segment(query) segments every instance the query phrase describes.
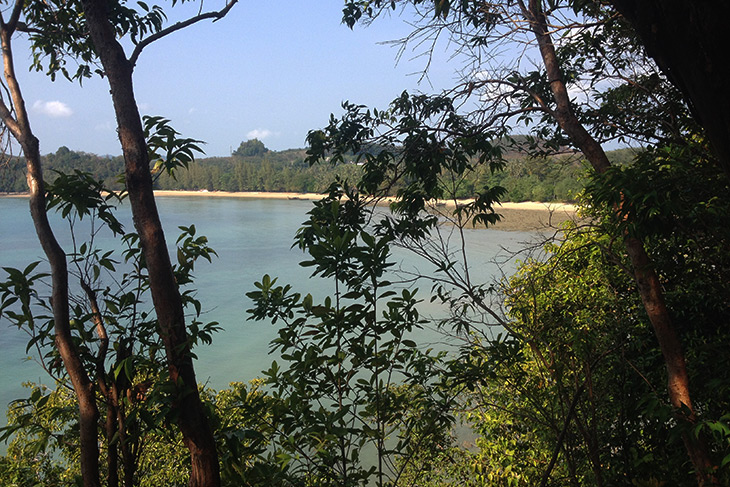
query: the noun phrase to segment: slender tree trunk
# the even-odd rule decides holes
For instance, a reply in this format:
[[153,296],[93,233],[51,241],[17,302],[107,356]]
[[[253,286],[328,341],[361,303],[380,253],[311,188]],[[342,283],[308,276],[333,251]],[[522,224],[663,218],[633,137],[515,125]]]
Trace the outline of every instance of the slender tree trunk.
[[[696,414],[690,397],[689,377],[680,340],[665,303],[661,284],[641,241],[629,235],[624,235],[624,242],[633,270],[639,294],[663,355],[667,373],[669,398],[675,410],[675,417],[691,426],[696,422]],[[581,151],[598,174],[604,174],[611,165],[603,149],[583,126],[573,112],[554,47],[549,32],[547,21],[541,6],[541,0],[531,0],[525,14],[535,35],[546,70],[555,102],[554,116],[561,128]],[[699,486],[720,485],[712,472],[713,464],[709,456],[706,444],[692,434],[691,428],[683,428],[682,437],[689,457],[695,469]]]
[[113,378],[107,378],[105,365],[109,346],[109,338],[98,303],[96,293],[79,268],[80,278],[80,285],[86,295],[99,341],[99,348],[96,360],[96,371],[98,386],[104,400],[106,408],[105,429],[107,452],[107,487],[119,487],[118,462],[118,450],[117,445],[121,443],[121,437],[116,443],[114,440],[117,430],[118,403],[115,399],[110,383],[114,384]]
[[155,202],[144,133],[133,90],[132,79],[133,66],[126,57],[122,47],[117,41],[106,11],[107,3],[102,0],[84,0],[83,5],[90,34],[110,85],[111,91],[125,163],[127,188],[135,226],[138,232],[149,274],[151,293],[159,324],[159,330],[165,347],[170,379],[178,388],[175,400],[177,423],[182,433],[184,442],[191,455],[191,469],[190,486],[218,486],[220,481],[217,451],[211,428],[207,421],[198,391],[186,329],[182,301],[174,277],[162,227]]
[[4,67],[4,77],[14,107],[15,119],[4,102],[0,101],[0,117],[22,148],[26,161],[30,208],[37,236],[51,267],[52,287],[51,304],[54,322],[55,343],[73,386],[79,405],[80,455],[81,471],[84,487],[100,487],[98,428],[99,414],[95,398],[94,386],[87,374],[73,341],[70,325],[68,279],[66,255],[57,241],[47,218],[44,186],[41,165],[39,142],[32,132],[29,122],[23,96],[15,74],[11,42],[22,6],[21,2],[16,2],[9,22],[0,24],[0,35]]
[[[134,487],[135,483],[134,481],[137,469],[137,460],[139,440],[139,429],[135,426],[133,429],[133,434],[128,436],[127,431],[126,416],[124,411],[124,407],[119,401],[119,391],[115,384],[113,391],[114,397],[117,408],[117,419],[119,435],[119,441],[123,465],[124,479],[124,483],[125,487]],[[131,443],[131,435],[134,439],[135,443]]]
[[[38,237],[50,264],[52,279],[52,307],[54,319],[55,342],[70,378],[79,403],[80,423],[81,471],[85,487],[99,486],[99,465],[98,432],[97,426],[99,414],[95,398],[94,387],[85,371],[83,364],[74,345],[69,322],[68,272],[65,254],[56,240],[50,227],[45,210],[45,198],[37,140],[31,140],[22,144],[26,158],[31,212]],[[28,155],[34,151],[38,157]],[[25,148],[29,141],[32,148]]]
[[117,428],[117,409],[114,405],[112,399],[111,392],[105,393],[106,403],[106,412],[105,425],[107,449],[107,483],[108,487],[119,487],[118,462],[118,453],[117,444],[111,440],[116,436]]
[[[109,339],[95,292],[82,275],[80,284],[87,297],[92,314],[100,344],[96,362],[96,366],[99,388],[105,398],[106,412],[107,469],[107,481],[108,487],[119,487],[119,451],[121,453],[124,476],[124,486],[133,487],[137,468],[136,455],[131,452],[130,438],[138,442],[139,432],[135,431],[129,436],[123,406],[119,401],[120,395],[120,381],[129,386],[127,378],[122,375],[116,379],[107,376],[105,367],[108,350]],[[131,356],[130,348],[120,347],[117,351],[117,364]]]

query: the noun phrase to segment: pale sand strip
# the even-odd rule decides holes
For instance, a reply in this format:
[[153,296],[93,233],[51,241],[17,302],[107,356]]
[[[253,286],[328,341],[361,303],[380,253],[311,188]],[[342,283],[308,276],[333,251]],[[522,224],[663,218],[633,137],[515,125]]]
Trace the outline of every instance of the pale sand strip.
[[276,192],[239,192],[217,191],[206,191],[162,190],[154,190],[155,196],[183,196],[212,197],[252,198],[265,199],[288,199],[317,200],[322,199],[326,195],[315,193]]
[[[266,199],[287,199],[318,200],[323,198],[327,195],[316,193],[278,192],[243,192],[209,191],[157,190],[153,193],[158,196],[188,196],[211,197],[257,198]],[[566,203],[553,203],[533,202],[504,202],[499,205],[499,209],[541,210],[539,211],[560,211],[570,213],[574,213],[576,209],[574,205]],[[456,200],[456,204],[467,204],[472,200],[464,199],[462,200]],[[454,200],[444,200],[443,203],[447,206],[454,206]],[[393,201],[393,198],[385,198],[387,202]]]
[[[503,219],[492,227],[499,230],[520,231],[531,231],[557,227],[566,220],[575,218],[576,210],[575,205],[564,203],[521,202],[503,202],[496,209]],[[236,192],[214,191],[158,191],[154,194],[161,196],[225,197],[242,198],[309,200],[321,200],[325,195],[316,193],[277,192]],[[471,200],[451,200],[441,202],[446,208],[469,203]],[[382,203],[388,203],[394,199],[386,198]]]
[[[314,193],[280,192],[244,192],[210,191],[203,190],[199,191],[181,190],[155,190],[154,194],[158,196],[183,196],[216,197],[251,198],[272,199],[287,199],[318,200],[324,198],[326,194]],[[574,205],[567,203],[557,203],[553,202],[549,203],[528,201],[530,202],[503,202],[498,206],[503,209],[541,210],[564,211],[570,213],[575,212],[576,209]],[[28,193],[0,193],[0,197],[27,197]],[[463,199],[456,200],[456,204],[467,204],[472,200]],[[448,206],[454,206],[454,200],[445,200],[441,202]],[[386,202],[392,202],[393,198],[390,197],[385,199]]]
[[[502,215],[502,220],[493,227],[500,230],[514,230],[527,231],[543,229],[549,226],[554,227],[559,225],[566,220],[575,218],[576,210],[573,204],[559,203],[525,202],[515,203],[511,202],[503,202],[496,209],[498,213]],[[263,199],[321,200],[325,195],[316,193],[277,192],[236,192],[214,191],[168,191],[159,190],[154,192],[158,196],[220,197]],[[471,200],[443,201],[442,204],[447,208],[467,203]],[[28,196],[26,194],[0,194],[0,197]],[[383,202],[386,203],[393,200],[389,198]]]

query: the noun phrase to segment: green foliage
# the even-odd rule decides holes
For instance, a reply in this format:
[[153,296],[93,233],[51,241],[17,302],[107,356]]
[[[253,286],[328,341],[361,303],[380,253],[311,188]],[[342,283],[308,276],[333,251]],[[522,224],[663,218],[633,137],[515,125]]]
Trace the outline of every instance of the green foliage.
[[155,175],[163,171],[174,179],[178,168],[187,169],[190,163],[194,161],[196,153],[204,153],[200,147],[201,141],[189,138],[181,138],[179,133],[170,126],[170,121],[162,117],[157,116],[153,117],[145,116],[143,120],[151,170]]
[[[68,255],[69,278],[73,294],[69,309],[72,333],[82,365],[94,385],[101,413],[111,420],[101,434],[103,441],[102,455],[116,455],[124,460],[124,474],[149,479],[142,485],[160,485],[175,480],[180,485],[185,484],[189,468],[181,459],[173,469],[166,459],[181,446],[181,439],[166,431],[176,415],[173,394],[177,388],[168,380],[166,359],[149,294],[149,277],[136,233],[127,232],[115,216],[116,206],[122,198],[86,173],[78,171],[71,174],[60,174],[48,187],[48,206],[61,214],[71,227],[73,247]],[[5,268],[6,280],[0,283],[0,317],[29,334],[27,351],[34,350],[43,367],[57,384],[56,391],[49,392],[36,387],[28,399],[16,402],[9,415],[9,425],[2,429],[2,439],[14,437],[8,454],[16,456],[4,458],[9,481],[21,475],[48,478],[49,485],[56,481],[50,475],[68,479],[78,474],[78,441],[75,397],[68,395],[71,385],[55,344],[55,331],[44,273],[37,271],[37,262],[22,270]],[[191,310],[188,330],[191,347],[201,343],[210,343],[219,324],[200,322],[202,306],[188,286],[192,281],[196,262],[201,258],[210,261],[215,254],[204,236],[197,236],[195,226],[183,227],[178,242],[178,264],[173,268],[185,308]],[[101,249],[97,244],[97,236],[104,231],[111,232],[122,244],[120,250]],[[82,239],[80,228],[89,228],[88,239]],[[148,470],[137,470],[138,463]],[[148,450],[147,445],[154,445],[154,451]]]
[[[619,229],[643,238],[668,237],[677,232],[686,233],[693,227],[699,238],[716,239],[714,246],[725,240],[724,231],[727,224],[727,214],[724,210],[724,195],[728,188],[728,181],[718,173],[713,161],[708,159],[709,149],[703,141],[699,140],[652,148],[640,154],[632,164],[614,167],[602,178],[593,178],[588,188],[590,203],[595,207],[616,207],[619,212]],[[706,232],[713,232],[713,237]]]
[[[80,469],[78,455],[78,429],[75,398],[66,387],[59,387],[51,392],[45,387],[28,384],[31,391],[29,398],[13,401],[8,411],[8,427],[1,439],[12,438],[5,456],[0,457],[0,482],[3,486],[20,487],[33,486],[68,487],[75,486],[80,479]],[[271,408],[271,398],[261,391],[261,381],[254,381],[248,386],[242,383],[233,383],[230,388],[218,392],[202,389],[201,394],[217,422],[215,426],[222,467],[223,486],[251,485],[275,485],[277,469],[273,464],[262,462],[266,452],[267,413]],[[154,396],[145,397],[148,426],[139,432],[144,447],[140,449],[136,460],[135,485],[146,487],[187,485],[190,466],[180,432],[171,429],[163,416],[151,417],[150,412],[159,406],[154,404]],[[106,458],[107,450],[102,448],[102,463]],[[130,416],[127,421],[136,420]]]
[[280,352],[286,366],[274,362],[265,376],[275,402],[271,414],[273,456],[290,479],[299,479],[305,485],[399,485],[404,472],[415,462],[428,459],[436,446],[450,443],[453,418],[451,411],[458,391],[447,386],[440,376],[442,354],[420,349],[412,335],[425,324],[417,310],[416,292],[405,289],[396,292],[387,280],[390,237],[372,234],[365,229],[367,213],[356,194],[348,190],[348,200],[342,200],[343,189],[333,188],[329,197],[317,203],[299,233],[298,243],[312,258],[301,265],[313,268],[313,275],[333,280],[336,294],[318,303],[312,296],[295,293],[289,285],[280,286],[268,276],[256,283],[257,290],[247,294],[255,301],[250,318],[281,323],[277,339],[272,342],[273,349]]
[[0,162],[0,192],[18,193],[27,191],[27,182],[25,178],[25,160],[17,157],[4,157]]
[[[116,190],[123,188],[118,181],[119,175],[123,170],[123,162],[120,157],[103,157],[87,153],[71,151],[63,145],[54,153],[46,155],[42,159],[43,170],[47,182],[53,182],[58,174],[69,174],[77,171],[90,174],[93,179],[103,180],[106,187]],[[21,158],[12,158],[4,163],[0,163],[0,192],[13,192],[20,193],[28,191],[25,173],[25,160]]]
[[[579,160],[547,156],[566,151],[566,139],[551,113],[550,80],[543,69],[510,72],[503,81],[513,88],[516,121],[535,128],[525,138],[507,137],[509,126],[484,125],[458,111],[461,102],[450,97],[402,94],[383,112],[348,103],[324,130],[311,132],[306,160],[300,152],[274,153],[257,140],[242,143],[233,156],[191,165],[198,141],[180,138],[162,117],[146,119],[150,149],[160,187],[195,189],[329,191],[297,235],[297,243],[310,257],[303,264],[334,285],[334,295],[320,300],[264,275],[252,293],[251,319],[269,320],[282,326],[272,346],[284,364],[274,362],[262,382],[205,395],[210,415],[215,418],[224,480],[229,485],[551,485],[690,485],[695,481],[681,444],[682,429],[665,397],[662,361],[619,245],[626,234],[643,238],[662,281],[668,306],[683,338],[699,420],[690,433],[707,439],[720,482],[730,480],[730,380],[727,349],[730,294],[728,183],[715,169],[678,93],[637,59],[642,53],[634,37],[594,2],[550,2],[550,14],[563,8],[594,17],[594,28],[570,33],[558,45],[559,66],[568,83],[584,83],[598,104],[574,107],[583,124],[600,140],[630,139],[653,143],[638,155],[619,153],[620,166],[593,180],[586,191],[591,228],[565,227],[562,242],[547,244],[545,260],[528,260],[504,286],[508,315],[491,314],[505,325],[506,336],[481,340],[471,315],[494,289],[462,280],[455,295],[437,281],[432,297],[450,305],[455,315],[445,322],[469,340],[455,358],[418,347],[413,335],[427,323],[418,312],[417,291],[395,288],[389,281],[391,244],[423,244],[436,219],[422,210],[440,198],[473,198],[473,202],[455,209],[457,221],[490,224],[498,219],[493,206],[503,199],[573,199],[581,189]],[[122,428],[106,437],[105,455],[125,446],[133,451],[139,485],[183,484],[187,467],[179,436],[168,431],[175,412],[153,314],[146,309],[147,274],[135,234],[125,232],[113,216],[114,194],[102,194],[102,175],[61,171],[49,188],[50,204],[70,220],[100,221],[123,239],[121,255],[97,248],[91,239],[69,253],[74,275],[86,295],[72,306],[73,332],[88,372],[101,391],[114,385],[123,397],[116,405],[100,394],[104,414],[120,407]],[[48,300],[41,289],[44,276],[32,263],[24,269],[5,269],[7,280],[0,284],[0,314],[30,334],[29,344],[61,385],[53,392],[35,387],[27,400],[16,402],[3,436],[16,435],[0,466],[4,484],[69,485],[78,475],[75,418],[53,336]],[[502,34],[503,11],[477,2],[346,1],[343,17],[348,26],[405,2],[430,10],[436,30],[447,28],[477,56]],[[92,57],[83,20],[51,1],[48,8],[30,3],[27,17],[37,26],[47,25],[49,12],[69,24],[67,31],[34,36],[35,68],[77,79],[91,74]],[[129,34],[133,43],[160,29],[165,16],[157,5],[113,3],[110,8],[120,36]],[[193,226],[181,227],[175,271],[178,284],[191,285],[195,261],[216,255]],[[182,298],[197,316],[190,325],[191,343],[209,342],[218,324],[200,324],[201,305],[187,288]],[[396,217],[377,221],[360,196],[396,195]],[[474,435],[471,448],[459,448],[454,437],[457,410]],[[62,149],[47,158],[76,166],[94,158]],[[619,72],[628,67],[635,71],[604,90],[607,66]],[[430,255],[441,273],[454,277],[455,262]],[[82,54],[76,74],[66,70],[65,55]],[[100,322],[108,330],[109,350],[96,332]],[[529,157],[509,157],[509,146],[521,146]],[[307,164],[332,162],[334,169]],[[20,178],[2,178],[14,187]]]
[[[28,2],[23,11],[26,23],[20,29],[28,33],[33,54],[32,69],[43,71],[53,79],[59,74],[68,79],[82,81],[93,74],[104,75],[103,71],[98,67],[99,61],[89,34],[82,3],[59,0],[44,2]],[[109,3],[107,14],[110,22],[114,27],[116,36],[120,39],[126,37],[135,45],[161,31],[167,18],[163,8],[158,5],[149,5],[141,1],[131,3],[124,0]],[[69,70],[68,65],[75,67],[75,71]],[[179,1],[173,1],[173,6]]]
[[[505,289],[510,319],[508,337],[463,351],[462,362],[476,369],[468,374],[483,378],[471,399],[470,420],[477,428],[476,453],[469,461],[476,463],[490,485],[536,485],[545,477],[544,467],[554,455],[557,460],[547,485],[596,484],[600,480],[605,485],[691,485],[695,483],[681,439],[681,429],[664,394],[663,361],[638,298],[616,235],[627,229],[642,235],[664,285],[667,303],[683,334],[695,404],[703,418],[691,433],[708,439],[721,483],[728,481],[730,452],[727,434],[727,385],[730,381],[725,367],[727,351],[719,345],[728,339],[724,324],[730,317],[727,258],[728,228],[724,223],[727,192],[716,168],[701,157],[707,151],[690,147],[641,154],[635,164],[616,169],[604,180],[595,179],[589,189],[595,226],[586,229],[568,227],[563,241],[546,246],[547,260],[526,261]],[[600,203],[603,197],[622,206],[619,220]],[[618,186],[625,189],[618,200]]]
[[360,168],[354,164],[347,162],[334,167],[321,166],[309,167],[304,161],[304,150],[293,150],[278,152],[268,150],[256,155],[244,156],[236,155],[226,158],[215,158],[203,159],[190,166],[187,171],[181,171],[176,174],[176,181],[162,174],[157,183],[158,189],[245,191],[315,192],[320,193],[326,190],[332,180],[338,177],[349,179],[355,178],[360,172]]
[[[420,233],[437,222],[433,216],[420,216],[428,204],[444,198],[452,199],[460,181],[478,165],[487,166],[493,172],[503,168],[502,152],[500,147],[492,143],[494,135],[475,125],[457,112],[452,99],[445,96],[410,95],[405,92],[392,102],[387,111],[370,110],[363,106],[344,103],[345,113],[340,120],[332,117],[326,129],[310,132],[307,139],[310,145],[307,161],[312,164],[322,161],[341,162],[349,154],[355,154],[363,167],[363,174],[357,186],[361,193],[378,197],[395,194],[396,200],[391,205],[391,209],[402,217],[391,225],[390,230],[393,235],[414,230]],[[469,195],[474,200],[458,207],[457,212],[466,219],[487,224],[499,220],[493,206],[504,192],[503,188],[482,186]]]
[[[466,118],[483,122],[479,129],[498,139],[511,132],[515,123],[530,126],[530,135],[518,143],[528,154],[525,178],[510,188],[513,199],[550,198],[539,174],[528,172],[531,162],[576,146],[584,149],[598,172],[587,192],[597,229],[583,232],[572,229],[562,246],[549,248],[548,262],[527,262],[508,288],[511,321],[505,325],[510,337],[503,342],[480,344],[464,351],[464,364],[474,360],[478,368],[466,378],[483,377],[480,402],[485,406],[480,439],[485,478],[500,485],[573,484],[623,485],[692,484],[695,480],[679,437],[711,431],[715,442],[708,441],[720,484],[727,483],[727,471],[719,467],[728,455],[723,425],[728,403],[705,387],[720,387],[722,398],[729,377],[707,356],[707,349],[725,357],[715,346],[727,340],[723,324],[728,322],[727,262],[727,178],[719,174],[678,91],[649,63],[637,37],[614,12],[598,2],[463,2],[410,0],[406,1],[346,1],[342,20],[351,27],[358,22],[371,22],[383,12],[399,8],[415,10],[414,31],[402,44],[413,41],[429,61],[439,38],[456,43],[454,58],[465,57],[464,80],[449,91],[464,109]],[[618,245],[626,235],[641,239],[661,280],[662,292],[685,349],[696,412],[703,420],[690,432],[664,399],[664,369],[655,341],[665,339],[661,329],[653,337],[634,283],[623,270],[630,266]],[[334,147],[349,147],[356,154],[363,141],[399,131],[399,118],[374,115],[358,106],[359,117],[345,117],[334,133],[312,141],[313,149],[330,138]],[[632,140],[648,146],[634,163],[604,172],[606,161],[595,147],[609,140]],[[537,44],[545,65],[508,60],[497,51],[518,49],[528,58]],[[415,117],[423,137],[448,125],[424,111]],[[481,295],[451,298],[445,300],[464,307],[477,306]],[[444,169],[423,165],[425,188]],[[484,169],[481,182],[491,185],[505,182]],[[406,151],[404,138],[381,144]],[[409,205],[409,192],[399,192],[400,204]],[[465,194],[476,185],[450,186]],[[535,469],[549,459],[551,471]],[[467,321],[456,310],[458,325]],[[416,193],[414,208],[423,209]]]
[[[502,400],[510,401],[505,407],[513,421],[521,421],[525,434],[534,437],[527,450],[548,459],[554,449],[563,448],[561,459],[551,477],[557,480],[594,484],[598,474],[611,486],[626,482],[624,475],[638,475],[625,470],[623,448],[630,443],[640,457],[656,449],[646,444],[648,433],[642,432],[640,412],[636,410],[638,399],[655,391],[646,387],[639,374],[631,374],[630,363],[641,368],[641,373],[650,374],[653,368],[645,369],[641,364],[654,364],[658,359],[656,350],[646,347],[652,335],[645,322],[637,321],[627,311],[640,309],[628,277],[610,263],[610,255],[618,250],[608,237],[589,233],[575,232],[562,245],[547,247],[552,254],[546,262],[531,262],[524,265],[510,283],[507,305],[514,320],[510,325],[515,331],[508,347],[497,345],[491,353],[500,354],[502,348],[517,354],[513,359],[502,360],[495,383],[504,385]],[[561,446],[557,438],[566,424],[567,429]],[[544,472],[532,468],[533,482]],[[659,472],[660,464],[653,464],[646,471]],[[623,419],[618,428],[611,426],[617,416]],[[681,445],[675,445],[674,454],[682,454]]]
[[102,181],[95,180],[91,175],[77,169],[71,174],[56,172],[56,178],[47,185],[47,210],[57,209],[65,220],[73,220],[77,218],[81,221],[84,217],[97,218],[115,235],[120,235],[124,232],[122,225],[114,215],[115,205],[123,200],[121,195],[107,189]]
[[[70,80],[82,80],[91,76],[96,59],[90,37],[87,32],[84,20],[79,14],[81,5],[77,3],[74,8],[70,5],[59,2],[27,2],[24,12],[26,23],[32,28],[29,37],[33,57],[31,68],[37,71],[43,71],[54,80],[59,73],[64,77]],[[72,66],[76,66],[76,71],[68,71],[68,58],[73,58]]]
[[[461,397],[467,403],[465,420],[474,430],[474,449],[445,452],[449,460],[458,459],[458,464],[449,464],[449,475],[468,477],[478,485],[572,485],[693,485],[695,481],[685,455],[679,427],[663,392],[664,379],[662,359],[636,293],[621,252],[620,242],[598,227],[585,229],[568,227],[563,241],[546,245],[547,259],[526,261],[505,288],[509,316],[508,333],[495,339],[477,338],[475,331],[450,370],[450,379],[469,384],[471,392]],[[692,330],[685,329],[687,351],[696,388],[695,398],[706,419],[696,426],[694,435],[704,431],[711,443],[718,466],[730,456],[726,434],[728,402],[722,392],[729,379],[719,363],[725,363],[725,353],[714,346],[725,341],[726,330],[716,324],[728,322],[727,285],[714,280],[713,271],[692,265],[679,273],[672,252],[666,253],[668,260],[656,258],[663,276],[684,274],[684,279],[673,278],[666,281],[669,304],[685,326],[692,324]],[[698,299],[709,304],[689,310],[689,299]],[[730,473],[726,466],[717,470],[722,484]],[[714,377],[708,390],[700,379],[706,373]],[[720,257],[705,253],[706,262],[721,262]],[[659,239],[653,249],[663,249],[669,242]],[[434,471],[434,486],[446,482]],[[557,460],[551,470],[546,470],[552,459]],[[462,306],[464,301],[453,300],[452,305]]]
[[502,201],[539,201],[543,202],[558,201],[575,201],[583,189],[587,171],[584,161],[576,155],[566,156],[533,157],[516,155],[507,157],[503,171],[491,172],[481,168],[475,168],[475,177],[483,184],[490,186],[500,186],[506,188]]
[[60,388],[50,392],[46,387],[29,384],[25,384],[31,391],[29,398],[13,401],[8,410],[8,426],[0,436],[0,440],[7,440],[11,434],[15,435],[4,456],[0,458],[0,481],[3,485],[11,487],[42,486],[56,487],[76,485],[80,478],[80,472],[77,459],[78,445],[78,429],[74,399],[68,389]]
[[272,422],[272,412],[276,406],[277,400],[265,391],[264,381],[256,378],[247,385],[241,382],[231,383],[230,388],[218,392],[212,399],[216,415],[215,432],[221,464],[221,474],[223,485],[229,486],[250,485],[285,485],[286,474],[273,458],[275,453],[271,446],[271,440],[274,430]]
[[261,141],[255,138],[250,140],[242,142],[239,146],[238,149],[233,152],[232,156],[245,157],[260,156],[264,154],[269,151]]
[[[356,156],[345,154],[344,162],[332,166],[321,164],[310,166],[305,162],[306,153],[302,150],[270,151],[255,156],[196,159],[195,163],[173,164],[169,169],[179,169],[170,173],[162,159],[156,156],[151,159],[156,176],[156,188],[171,190],[321,192],[326,191],[330,183],[337,178],[355,180],[362,174],[363,166],[356,163]],[[562,159],[553,157],[537,159],[507,154],[504,171],[493,172],[482,166],[473,167],[473,171],[454,181],[449,178],[441,178],[445,194],[451,194],[460,199],[471,198],[479,187],[505,188],[502,201],[573,201],[582,189],[583,165],[575,161],[575,157]],[[119,190],[123,188],[118,179],[124,165],[120,157],[104,157],[72,151],[62,146],[57,152],[44,156],[44,170],[49,176],[49,181],[53,181],[57,173],[69,173],[78,170],[88,173],[95,179],[103,180],[106,187]],[[23,160],[13,159],[0,168],[0,192],[27,192]],[[627,149],[609,153],[624,163],[634,155]],[[397,192],[396,184],[390,194]]]

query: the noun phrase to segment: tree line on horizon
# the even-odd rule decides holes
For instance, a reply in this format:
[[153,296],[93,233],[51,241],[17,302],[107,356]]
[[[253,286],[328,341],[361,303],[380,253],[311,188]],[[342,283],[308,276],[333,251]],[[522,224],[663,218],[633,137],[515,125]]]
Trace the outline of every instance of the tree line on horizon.
[[[268,150],[258,139],[243,141],[230,157],[212,157],[197,159],[184,170],[175,171],[174,176],[162,171],[156,175],[155,188],[160,190],[219,191],[242,192],[248,191],[277,192],[323,193],[336,178],[355,182],[363,171],[355,162],[355,156],[337,165],[323,164],[311,165],[306,162],[306,149],[292,149],[281,151]],[[485,186],[506,188],[504,201],[575,202],[585,183],[586,166],[579,154],[537,157],[511,152],[506,158],[505,171],[493,172],[486,167],[478,167],[461,181],[455,198],[471,198],[478,187]],[[58,173],[86,172],[112,189],[119,190],[123,187],[120,174],[123,164],[122,156],[103,156],[71,150],[62,145],[55,153],[49,153],[41,159],[48,181],[54,181]],[[24,159],[12,158],[0,167],[0,193],[15,193],[27,191]],[[611,160],[620,165],[629,164],[636,153],[635,149],[625,148],[608,152]],[[392,192],[397,192],[397,185]]]

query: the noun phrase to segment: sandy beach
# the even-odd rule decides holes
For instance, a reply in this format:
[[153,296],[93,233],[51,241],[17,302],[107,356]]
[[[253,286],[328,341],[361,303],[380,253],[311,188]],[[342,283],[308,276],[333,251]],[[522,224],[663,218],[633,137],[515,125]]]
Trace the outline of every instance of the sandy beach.
[[[494,229],[514,231],[529,231],[557,227],[567,220],[575,218],[576,212],[575,205],[563,203],[521,202],[504,202],[499,205],[497,212],[502,216],[502,220],[495,225]],[[240,198],[279,199],[302,200],[318,200],[323,198],[324,194],[312,193],[280,192],[236,192],[214,191],[165,191],[159,190],[154,193],[159,196],[225,197]],[[467,204],[469,200],[450,200],[441,202],[441,207],[452,208],[457,204]],[[393,201],[389,197],[385,202]]]
[[[529,231],[550,228],[555,228],[567,220],[575,218],[576,214],[575,205],[562,203],[522,202],[504,202],[498,206],[497,212],[502,216],[502,221],[498,222],[493,228],[500,230],[519,231]],[[313,200],[318,200],[324,197],[324,194],[314,193],[276,192],[237,192],[215,191],[169,191],[157,190],[154,195],[161,196],[207,197],[214,198],[224,197],[231,198]],[[469,200],[452,200],[440,202],[439,210],[449,214],[449,208],[453,208],[455,204],[466,204]],[[2,194],[0,197],[20,197],[28,195],[16,194]]]
[[284,199],[317,200],[321,199],[326,195],[315,193],[276,192],[243,192],[211,191],[204,190],[196,191],[173,190],[154,190],[155,196],[181,196],[212,197],[250,198],[263,199]]

